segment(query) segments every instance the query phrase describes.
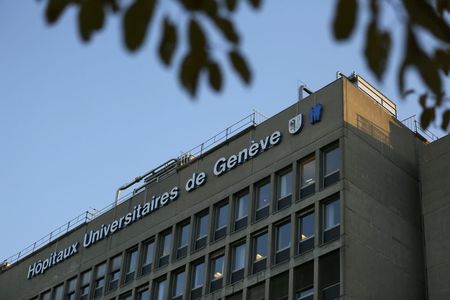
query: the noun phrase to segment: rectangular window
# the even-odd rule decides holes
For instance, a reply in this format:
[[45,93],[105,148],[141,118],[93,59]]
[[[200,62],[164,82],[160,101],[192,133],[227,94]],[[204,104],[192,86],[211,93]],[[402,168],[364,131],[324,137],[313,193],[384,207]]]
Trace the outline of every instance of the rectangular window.
[[66,300],[75,300],[76,288],[77,278],[75,277],[70,279],[69,279],[66,284],[67,285]]
[[314,300],[314,285],[313,287],[314,279],[314,261],[310,261],[294,269],[294,282],[295,300]]
[[127,283],[134,279],[134,276],[136,272],[137,266],[138,254],[138,250],[139,249],[135,248],[134,249],[128,250],[126,254],[126,259],[125,274],[125,278],[124,282]]
[[289,171],[285,171],[279,174],[278,173],[277,192],[277,210],[283,209],[284,208],[290,206],[292,198],[292,172],[290,169]]
[[266,269],[267,264],[268,246],[268,236],[267,232],[264,232],[264,233],[256,235],[253,239],[253,265],[252,269],[253,273],[256,273]]
[[219,204],[215,207],[215,225],[214,240],[217,240],[224,237],[226,235],[228,222],[228,202],[224,202]]
[[142,265],[141,274],[144,275],[150,273],[152,266],[154,255],[154,246],[155,244],[153,238],[152,240],[145,242],[142,249],[143,249]]
[[108,290],[111,291],[117,289],[120,280],[121,270],[122,257],[123,256],[119,255],[111,259],[110,264],[109,281],[109,285]]
[[290,254],[291,238],[290,233],[291,235],[291,224],[290,222],[286,222],[275,226],[275,243],[276,241],[275,248],[276,252],[275,257],[275,264],[280,263],[289,259]]
[[246,227],[248,222],[248,208],[249,196],[248,191],[244,193],[239,195],[235,197],[234,210],[234,229],[235,231]]
[[336,199],[331,201],[326,202],[323,206],[323,243],[325,243],[339,238],[340,232],[340,200]]
[[323,160],[324,164],[323,169],[323,177],[324,175],[323,184],[325,188],[339,181],[340,174],[341,160],[341,152],[338,143],[329,148],[324,150],[324,156]]
[[80,288],[80,300],[87,300],[89,295],[90,287],[91,276],[91,272],[90,270],[85,272],[81,275]]
[[173,275],[172,297],[173,300],[180,300],[183,298],[185,281],[185,272],[183,268],[183,271],[178,272]]
[[178,226],[177,241],[177,251],[176,255],[177,259],[183,258],[187,255],[189,242],[190,230],[190,224],[185,222],[186,223],[183,223]]
[[194,245],[194,249],[197,250],[202,248],[206,246],[208,233],[208,224],[209,216],[207,211],[205,211],[195,216],[197,217],[196,218],[196,231]]
[[159,246],[159,265],[157,266],[161,267],[165,266],[169,263],[171,250],[172,248],[172,234],[170,230],[168,230],[160,235]]
[[270,278],[270,299],[277,300],[286,300],[288,299],[289,287],[289,272],[285,272],[281,274],[274,277]]
[[316,157],[312,156],[300,162],[300,199],[303,199],[315,193],[316,171],[315,158]]
[[329,300],[340,299],[340,264],[339,249],[323,256],[319,257],[319,280],[321,296],[321,300]]
[[148,288],[149,287],[142,287],[137,290],[137,300],[150,300],[150,292]]
[[262,282],[262,283],[249,287],[248,290],[247,295],[248,299],[257,300],[265,300],[265,281]]
[[213,292],[217,290],[222,288],[223,284],[224,268],[224,255],[222,254],[223,255],[216,256],[211,259],[211,267],[210,265],[211,273],[211,277],[210,279],[211,283],[210,288],[210,292]]
[[315,224],[315,216],[314,211],[310,211],[300,215],[298,218],[298,237],[299,235],[298,242],[299,242],[298,247],[298,253],[300,254],[310,250],[314,248]]
[[132,300],[132,293],[130,292],[126,292],[128,293],[125,293],[119,296],[119,300]]
[[153,299],[158,300],[166,300],[167,298],[167,290],[166,277],[155,280],[154,287],[154,295]]
[[50,300],[51,296],[51,291],[49,290],[47,291],[42,294],[41,295],[40,299],[43,300]]
[[269,215],[270,196],[271,190],[270,177],[269,179],[265,179],[262,183],[257,184],[255,190],[256,197],[255,204],[255,221],[257,221]]
[[106,264],[107,263],[102,263],[96,267],[95,272],[94,292],[94,298],[96,298],[100,297],[103,293],[105,285]]
[[201,298],[202,294],[202,291],[204,283],[204,272],[205,274],[204,262],[201,262],[194,264],[192,269],[191,286],[191,298],[192,300],[196,299]]
[[244,242],[232,246],[231,261],[231,283],[233,283],[239,280],[243,279],[244,275],[245,266],[246,246],[245,242]]
[[63,300],[64,289],[64,285],[62,284],[54,288],[53,295],[53,300]]

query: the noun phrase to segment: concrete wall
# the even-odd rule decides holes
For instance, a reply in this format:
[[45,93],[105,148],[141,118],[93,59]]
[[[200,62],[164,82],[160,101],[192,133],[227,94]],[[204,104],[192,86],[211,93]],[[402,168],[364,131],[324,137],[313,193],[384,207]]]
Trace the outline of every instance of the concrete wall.
[[450,135],[423,147],[422,159],[420,164],[422,189],[421,189],[423,213],[424,231],[424,236],[426,248],[427,277],[428,285],[428,294],[430,300],[443,300],[450,299],[450,190]]
[[348,81],[344,79],[344,102],[345,136],[343,141],[344,155],[344,222],[345,242],[343,267],[344,271],[344,289],[345,299],[418,299],[425,299],[425,293],[419,189],[417,158],[417,148],[416,139],[412,133],[374,101]]

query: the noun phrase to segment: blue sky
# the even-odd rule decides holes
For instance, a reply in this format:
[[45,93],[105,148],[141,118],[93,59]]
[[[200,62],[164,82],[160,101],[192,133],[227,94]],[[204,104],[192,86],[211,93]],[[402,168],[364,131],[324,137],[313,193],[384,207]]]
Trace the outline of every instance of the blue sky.
[[[155,55],[155,41],[158,37],[157,30],[152,30],[150,39],[138,53],[131,55],[123,47],[120,31],[120,22],[114,19],[107,20],[106,28],[88,44],[82,44],[77,31],[75,11],[69,11],[56,26],[47,26],[43,17],[45,1],[0,1],[0,136],[2,143],[0,150],[0,212],[1,260],[14,254],[90,207],[100,209],[112,202],[117,188],[123,184],[200,143],[221,130],[251,113],[253,108],[269,117],[296,101],[298,84],[304,82],[314,91],[335,80],[337,70],[347,74],[355,71],[371,82],[398,104],[399,120],[421,112],[414,99],[405,103],[398,99],[395,68],[400,48],[397,44],[384,83],[379,83],[370,73],[362,57],[364,30],[362,25],[349,42],[337,44],[332,38],[330,25],[334,8],[334,1],[265,1],[261,11],[255,12],[242,4],[236,21],[243,37],[242,48],[253,70],[254,78],[250,87],[245,86],[227,69],[223,93],[213,93],[202,80],[197,98],[193,100],[179,87],[176,70],[163,67]],[[226,52],[226,44],[217,39],[216,54],[220,59]],[[395,24],[394,14],[386,16],[386,24]],[[359,20],[359,25],[368,22],[364,17]]]

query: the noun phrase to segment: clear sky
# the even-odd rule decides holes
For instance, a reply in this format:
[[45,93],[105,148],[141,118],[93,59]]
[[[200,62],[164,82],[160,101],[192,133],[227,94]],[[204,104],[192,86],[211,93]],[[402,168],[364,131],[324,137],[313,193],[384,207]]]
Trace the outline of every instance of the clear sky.
[[[130,55],[123,47],[120,31],[120,21],[109,19],[105,28],[90,44],[83,44],[78,35],[75,11],[69,11],[56,26],[48,27],[43,18],[45,1],[0,1],[0,212],[0,261],[14,254],[61,225],[91,207],[101,209],[113,201],[116,189],[123,184],[204,141],[221,130],[251,113],[253,108],[269,117],[296,101],[298,84],[304,82],[314,91],[335,80],[337,70],[347,74],[355,71],[371,82],[398,104],[399,120],[421,112],[413,99],[405,103],[398,100],[395,67],[398,62],[399,46],[395,48],[384,83],[379,83],[369,72],[362,55],[364,32],[362,25],[348,43],[336,43],[331,36],[331,23],[335,1],[265,0],[261,11],[255,12],[242,4],[236,20],[243,37],[242,49],[252,67],[254,79],[250,87],[245,86],[227,69],[224,91],[219,94],[212,92],[202,80],[197,99],[193,100],[179,87],[176,70],[163,67],[155,56],[156,31],[152,31],[151,39],[136,55]],[[217,57],[224,57],[226,47],[224,42],[215,46]],[[387,24],[395,24],[395,15],[385,17]],[[367,19],[361,18],[358,25],[367,23]]]

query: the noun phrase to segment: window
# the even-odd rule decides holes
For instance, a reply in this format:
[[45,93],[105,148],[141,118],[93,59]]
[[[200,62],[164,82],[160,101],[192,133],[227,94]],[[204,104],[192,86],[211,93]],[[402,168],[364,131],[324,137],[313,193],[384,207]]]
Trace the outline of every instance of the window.
[[276,246],[275,263],[279,263],[288,260],[290,255],[289,251],[290,251],[291,240],[290,236],[291,230],[291,226],[290,222],[286,222],[281,224],[280,224],[275,227]]
[[271,188],[270,179],[267,179],[260,183],[256,186],[255,215],[255,221],[257,221],[269,215],[269,206],[271,197],[270,196]]
[[152,238],[152,240],[145,242],[143,246],[143,250],[142,265],[141,274],[143,275],[148,274],[151,270],[153,261],[154,253],[154,241]]
[[125,293],[119,296],[119,300],[132,300],[132,293],[130,292],[126,292],[128,293]]
[[148,288],[149,287],[142,287],[137,290],[137,300],[150,300],[150,292]]
[[174,273],[173,278],[172,297],[173,300],[180,300],[183,298],[185,281],[185,273],[184,268],[183,270],[176,273]]
[[53,295],[53,300],[63,300],[64,289],[64,285],[62,284],[54,288]]
[[235,231],[246,227],[247,225],[248,208],[249,196],[248,192],[239,195],[235,198],[234,213],[234,229]]
[[224,255],[222,254],[223,255],[216,256],[211,259],[211,275],[210,282],[211,280],[210,292],[212,292],[216,290],[221,289],[223,285],[224,267]]
[[170,230],[168,230],[160,235],[159,246],[159,267],[163,267],[169,263],[170,256],[172,243],[172,234]]
[[271,278],[270,281],[270,299],[273,300],[286,300],[288,299],[289,281],[289,272],[285,272],[281,274]]
[[242,279],[244,275],[245,263],[245,255],[246,251],[245,249],[246,245],[244,241],[240,243],[232,246],[231,261],[232,259],[231,266],[231,283],[233,283],[237,281]]
[[321,300],[332,300],[340,298],[340,264],[339,249],[323,256],[319,257],[319,280],[321,296]]
[[277,196],[277,209],[279,210],[283,208],[287,207],[291,204],[292,194],[292,173],[290,169],[289,171],[285,171],[281,173],[278,175]]
[[298,253],[303,253],[314,248],[315,224],[315,215],[313,211],[309,211],[299,216],[298,221],[298,237],[299,235],[298,242],[299,240],[298,249]]
[[122,257],[123,256],[119,255],[115,257],[110,261],[109,286],[107,290],[112,291],[118,288],[120,278]]
[[249,287],[248,290],[247,295],[248,299],[257,300],[265,300],[265,282],[263,281],[262,283]]
[[135,249],[128,250],[126,254],[126,258],[125,277],[125,281],[123,282],[127,283],[131,281],[134,277],[137,268],[138,250],[137,248],[133,248]]
[[96,267],[95,272],[94,292],[94,298],[100,297],[103,293],[104,288],[105,284],[106,264],[107,263],[102,263]]
[[324,175],[323,173],[324,179],[323,184],[325,188],[339,181],[340,172],[341,158],[341,152],[337,143],[324,151],[324,156],[323,160],[324,164],[323,169]]
[[200,249],[206,246],[207,239],[208,233],[208,213],[209,212],[205,211],[196,216],[196,228],[195,243],[194,247],[195,249],[196,250]]
[[205,270],[204,266],[204,262],[201,262],[194,264],[192,270],[193,270],[192,274],[191,285],[191,300],[201,298],[203,285],[204,285],[204,274]]
[[316,173],[315,158],[316,157],[312,156],[300,162],[300,199],[303,199],[315,193]]
[[323,243],[325,243],[339,238],[340,232],[340,199],[336,199],[331,201],[326,202],[323,207]]
[[295,300],[314,300],[314,262],[310,261],[294,269],[294,282]]
[[153,299],[156,300],[166,300],[167,298],[167,288],[166,279],[164,276],[163,278],[157,279],[155,280],[154,287],[154,295]]
[[89,295],[90,286],[91,276],[91,272],[90,270],[85,272],[81,275],[80,290],[80,300],[87,300]]
[[67,285],[66,300],[75,300],[76,288],[76,282],[77,278],[75,277],[70,279],[69,279],[66,284]]
[[256,273],[261,271],[265,269],[266,267],[268,251],[268,236],[267,232],[264,232],[264,233],[257,235],[253,238],[253,265],[252,269],[253,273]]
[[178,229],[177,246],[177,250],[176,257],[177,259],[185,257],[187,254],[189,241],[190,229],[190,224],[186,222],[184,223],[179,225]]
[[227,231],[228,217],[228,202],[218,204],[215,208],[215,226],[214,239],[217,240],[224,237],[225,236]]
[[43,300],[50,300],[51,295],[51,291],[49,290],[47,291],[42,294],[41,295],[40,299]]

